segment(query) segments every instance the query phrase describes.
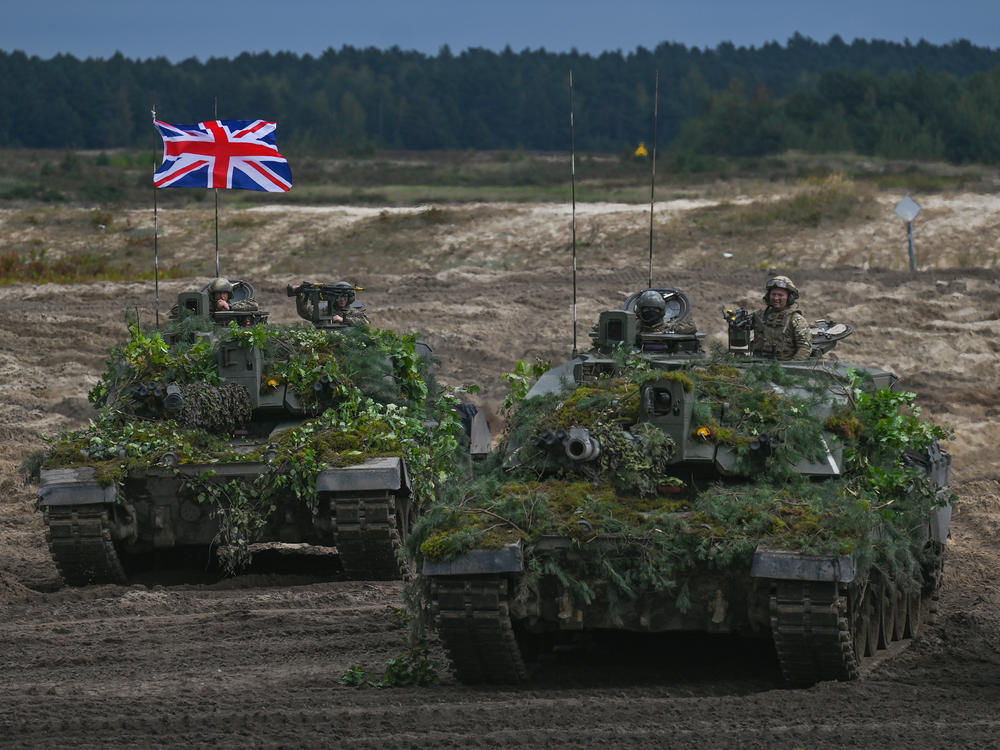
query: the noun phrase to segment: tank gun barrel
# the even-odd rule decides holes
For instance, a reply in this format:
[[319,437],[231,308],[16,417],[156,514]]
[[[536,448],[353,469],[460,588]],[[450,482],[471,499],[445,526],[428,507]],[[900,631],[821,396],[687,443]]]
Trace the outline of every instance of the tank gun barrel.
[[572,427],[563,443],[566,454],[571,460],[583,462],[593,460],[599,456],[601,451],[599,441],[591,435],[587,429],[579,427]]

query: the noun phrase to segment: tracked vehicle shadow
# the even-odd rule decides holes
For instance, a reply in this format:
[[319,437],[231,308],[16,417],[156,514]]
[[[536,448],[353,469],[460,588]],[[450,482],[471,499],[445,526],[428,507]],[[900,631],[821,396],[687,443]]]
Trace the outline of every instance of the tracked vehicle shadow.
[[[166,586],[192,584],[213,584],[231,578],[215,556],[200,548],[187,549],[173,549],[128,556],[129,583]],[[310,582],[347,580],[338,555],[319,548],[301,545],[302,549],[271,548],[255,551],[252,560],[240,573],[240,577],[249,576],[280,577],[286,586],[289,578],[301,578]]]
[[559,644],[538,644],[531,657],[532,688],[561,688],[569,686],[687,686],[701,694],[740,695],[785,687],[773,643],[768,639],[746,638],[729,635],[711,635],[703,633],[663,633],[653,634],[618,631],[596,631],[583,638]]

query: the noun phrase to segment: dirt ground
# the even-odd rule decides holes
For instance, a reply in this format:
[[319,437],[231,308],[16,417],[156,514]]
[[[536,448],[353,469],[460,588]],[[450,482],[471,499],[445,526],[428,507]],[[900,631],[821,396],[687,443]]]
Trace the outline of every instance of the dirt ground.
[[[127,586],[63,587],[45,545],[41,515],[34,510],[34,489],[19,476],[19,463],[59,431],[83,426],[91,413],[85,394],[96,382],[110,347],[125,338],[124,310],[135,306],[146,323],[155,319],[153,283],[0,286],[0,746],[87,746],[570,747],[911,748],[1000,747],[1000,472],[996,447],[1000,441],[1000,269],[1000,197],[955,195],[934,197],[919,237],[925,259],[917,273],[906,271],[906,243],[898,225],[870,222],[785,236],[772,246],[742,247],[740,265],[725,243],[700,242],[654,260],[654,283],[688,291],[700,329],[722,342],[724,306],[758,304],[763,282],[774,270],[790,274],[802,290],[806,315],[849,322],[857,331],[833,352],[840,359],[891,369],[919,394],[924,415],[954,428],[954,480],[960,502],[954,513],[938,620],[911,643],[866,666],[862,680],[793,690],[783,686],[768,644],[681,636],[599,638],[587,652],[561,654],[544,665],[536,681],[520,688],[468,688],[453,680],[437,642],[430,643],[442,684],[427,688],[349,688],[337,681],[351,664],[379,673],[390,658],[409,651],[401,583],[343,581],[337,576],[258,572],[219,582],[144,580]],[[453,384],[479,383],[481,405],[494,413],[507,391],[499,376],[521,359],[567,359],[573,347],[568,211],[560,207],[482,207],[476,247],[455,263],[456,240],[442,227],[415,272],[372,262],[360,281],[374,324],[401,332],[419,330],[441,360],[441,379]],[[641,231],[649,216],[635,207],[607,205],[581,210],[576,337],[582,350],[596,313],[647,285],[646,248],[624,258],[611,240],[625,227]],[[284,285],[302,278],[277,275],[265,246],[234,261],[276,323],[296,319]],[[159,284],[161,316],[179,292],[206,282],[196,279]],[[315,271],[314,280],[335,281],[354,272],[331,261]],[[693,204],[677,201],[658,210],[681,214]],[[879,201],[891,213],[891,195]]]

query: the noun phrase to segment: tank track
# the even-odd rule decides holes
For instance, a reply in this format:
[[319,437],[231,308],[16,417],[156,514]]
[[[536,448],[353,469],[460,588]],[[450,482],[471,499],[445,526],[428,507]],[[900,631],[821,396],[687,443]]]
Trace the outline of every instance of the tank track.
[[332,495],[330,499],[331,520],[334,538],[344,572],[352,579],[388,580],[397,579],[408,570],[401,562],[402,538],[398,526],[395,494],[388,492],[375,496],[348,496]]
[[508,603],[509,583],[505,577],[433,578],[431,592],[433,609],[440,636],[452,662],[457,678],[464,683],[482,683],[515,684],[527,678],[527,670],[511,622]]
[[861,611],[852,618],[848,601],[852,591],[850,587],[829,582],[773,581],[770,599],[770,618],[772,635],[784,678],[791,684],[810,684],[826,680],[850,680],[859,678],[863,657],[874,656],[877,650],[887,648],[893,641],[915,637],[923,625],[934,623],[938,612],[938,576],[931,590],[909,601],[917,605],[910,611],[905,599],[898,603],[896,612],[880,612],[871,597],[880,597],[866,586],[863,592],[854,591]]
[[105,506],[52,506],[45,508],[44,519],[47,526],[46,538],[53,560],[68,585],[77,586],[106,583],[126,583],[127,576],[112,539],[108,512]]
[[770,618],[772,635],[784,677],[789,683],[808,684],[823,680],[850,680],[859,677],[859,662],[855,655],[847,609],[847,600],[833,582],[777,581],[773,584],[770,600]]

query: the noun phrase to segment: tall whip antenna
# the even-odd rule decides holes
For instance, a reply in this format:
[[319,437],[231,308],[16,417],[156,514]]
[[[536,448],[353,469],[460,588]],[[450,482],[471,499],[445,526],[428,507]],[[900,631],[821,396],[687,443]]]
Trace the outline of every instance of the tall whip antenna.
[[572,274],[573,294],[572,298],[573,304],[573,345],[572,358],[578,357],[577,333],[577,262],[576,243],[575,180],[575,139],[574,116],[573,85],[573,76],[571,70],[569,74],[570,96],[570,125],[571,147],[572,221]]
[[652,288],[653,245],[654,223],[655,172],[657,145],[658,103],[658,89],[659,73],[657,69],[656,73],[654,93],[653,131],[652,146],[651,186],[650,205],[649,257],[649,267],[647,288]]

